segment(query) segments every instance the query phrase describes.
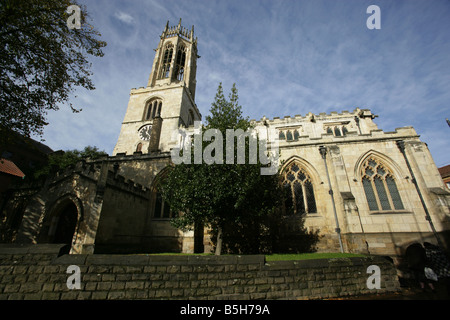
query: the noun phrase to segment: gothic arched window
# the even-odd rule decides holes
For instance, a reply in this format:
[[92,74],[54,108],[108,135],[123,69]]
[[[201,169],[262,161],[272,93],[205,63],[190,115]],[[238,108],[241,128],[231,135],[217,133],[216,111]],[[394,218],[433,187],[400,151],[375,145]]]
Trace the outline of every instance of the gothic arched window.
[[172,217],[171,210],[169,204],[165,201],[164,201],[160,192],[156,191],[155,199],[154,214],[154,218],[170,218]]
[[170,67],[172,59],[173,53],[173,44],[169,43],[168,43],[165,48],[159,77],[161,79],[168,78],[170,73]]
[[335,136],[341,136],[341,132],[339,128],[340,127],[336,127],[334,128]]
[[287,141],[291,141],[293,140],[293,136],[291,131],[289,129],[286,134],[286,137]]
[[161,115],[162,103],[163,102],[158,99],[157,99],[149,102],[146,107],[144,112],[144,116],[143,120],[149,120],[153,119],[157,116],[159,116]]
[[294,140],[298,140],[299,138],[299,134],[298,130],[294,130]]
[[345,136],[348,132],[347,128],[344,126],[342,128],[342,134]]
[[160,116],[159,117],[161,116],[162,103],[163,102],[159,101],[158,106],[157,113],[156,111],[156,116]]
[[179,81],[182,81],[184,77],[185,67],[186,53],[186,49],[184,46],[180,46],[177,51],[176,59],[175,62],[173,78]]
[[283,209],[285,215],[312,213],[316,213],[317,211],[313,185],[308,173],[295,162],[287,167],[282,174],[284,194],[284,205]]
[[283,131],[280,131],[279,136],[279,140],[285,140],[286,139],[285,135]]
[[390,170],[379,161],[373,158],[369,158],[363,164],[361,173],[362,175],[362,183],[370,211],[405,210],[393,175]]
[[172,211],[170,206],[168,202],[163,198],[161,191],[162,183],[166,179],[167,175],[167,170],[163,169],[156,177],[151,188],[151,198],[150,198],[152,213],[152,217],[156,219],[167,219],[175,217],[178,215],[177,213]]

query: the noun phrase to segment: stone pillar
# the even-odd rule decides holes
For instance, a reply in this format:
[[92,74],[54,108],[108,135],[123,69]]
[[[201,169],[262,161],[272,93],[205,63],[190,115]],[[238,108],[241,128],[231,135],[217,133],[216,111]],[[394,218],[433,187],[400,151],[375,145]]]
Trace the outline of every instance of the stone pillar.
[[162,123],[162,118],[158,114],[153,120],[152,130],[150,138],[149,146],[148,151],[150,153],[159,151],[159,144],[161,131]]

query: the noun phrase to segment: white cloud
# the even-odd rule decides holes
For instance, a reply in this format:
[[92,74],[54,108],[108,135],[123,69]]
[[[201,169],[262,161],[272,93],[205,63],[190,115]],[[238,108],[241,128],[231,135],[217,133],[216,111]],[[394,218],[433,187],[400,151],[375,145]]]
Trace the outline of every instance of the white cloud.
[[127,24],[133,24],[135,22],[134,18],[130,15],[122,11],[116,11],[114,15],[114,17],[115,17],[121,21]]

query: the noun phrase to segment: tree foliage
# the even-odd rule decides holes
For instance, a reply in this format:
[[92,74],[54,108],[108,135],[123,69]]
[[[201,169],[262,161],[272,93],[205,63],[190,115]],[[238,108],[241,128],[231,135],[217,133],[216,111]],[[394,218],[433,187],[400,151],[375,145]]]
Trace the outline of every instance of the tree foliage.
[[[95,88],[91,78],[90,64],[87,56],[103,57],[102,48],[107,44],[97,39],[100,35],[88,21],[88,14],[86,8],[71,0],[0,0],[0,128],[7,128],[28,136],[32,133],[42,135],[43,129],[46,124],[46,115],[49,110],[57,110],[61,104],[68,103],[70,94],[74,92],[76,87],[82,87],[91,91]],[[76,4],[81,8],[81,29],[69,29],[67,23],[70,14],[66,12],[68,6]],[[70,109],[75,112],[81,111],[69,102]]]
[[[231,230],[238,231],[246,239],[247,243],[253,243],[252,247],[239,245],[237,250],[243,253],[258,252],[262,249],[258,244],[268,216],[275,213],[280,204],[281,192],[278,175],[261,175],[261,163],[253,164],[246,163],[242,164],[227,164],[224,158],[223,164],[206,164],[203,160],[202,164],[188,164],[182,163],[170,168],[161,186],[163,197],[170,205],[172,211],[183,213],[171,221],[175,227],[186,229],[194,229],[194,225],[203,225],[211,227],[213,235],[223,230],[223,242],[226,248],[236,248],[236,236],[228,236]],[[223,133],[223,147],[226,143],[225,138],[226,129],[241,129],[245,131],[251,127],[250,121],[242,116],[242,109],[238,102],[238,94],[234,84],[227,100],[225,97],[220,83],[209,114],[206,118],[207,124],[202,130],[217,129]],[[209,144],[203,143],[202,150]]]
[[49,155],[48,162],[46,165],[39,169],[34,173],[34,177],[38,178],[49,175],[53,171],[61,170],[74,165],[80,160],[87,159],[94,160],[107,155],[107,153],[103,151],[99,151],[98,147],[88,146],[81,150],[76,150],[78,149],[63,151],[65,152],[56,152]]

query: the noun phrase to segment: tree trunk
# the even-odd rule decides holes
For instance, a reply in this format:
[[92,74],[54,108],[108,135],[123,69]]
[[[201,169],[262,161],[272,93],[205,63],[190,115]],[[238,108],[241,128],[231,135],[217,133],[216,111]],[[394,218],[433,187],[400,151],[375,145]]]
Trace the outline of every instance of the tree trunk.
[[203,223],[199,222],[197,222],[196,224],[195,222],[194,233],[194,253],[204,253],[204,242],[203,244],[204,236],[204,227]]
[[216,246],[215,255],[221,255],[222,245],[222,227],[219,226],[218,229],[217,242]]

